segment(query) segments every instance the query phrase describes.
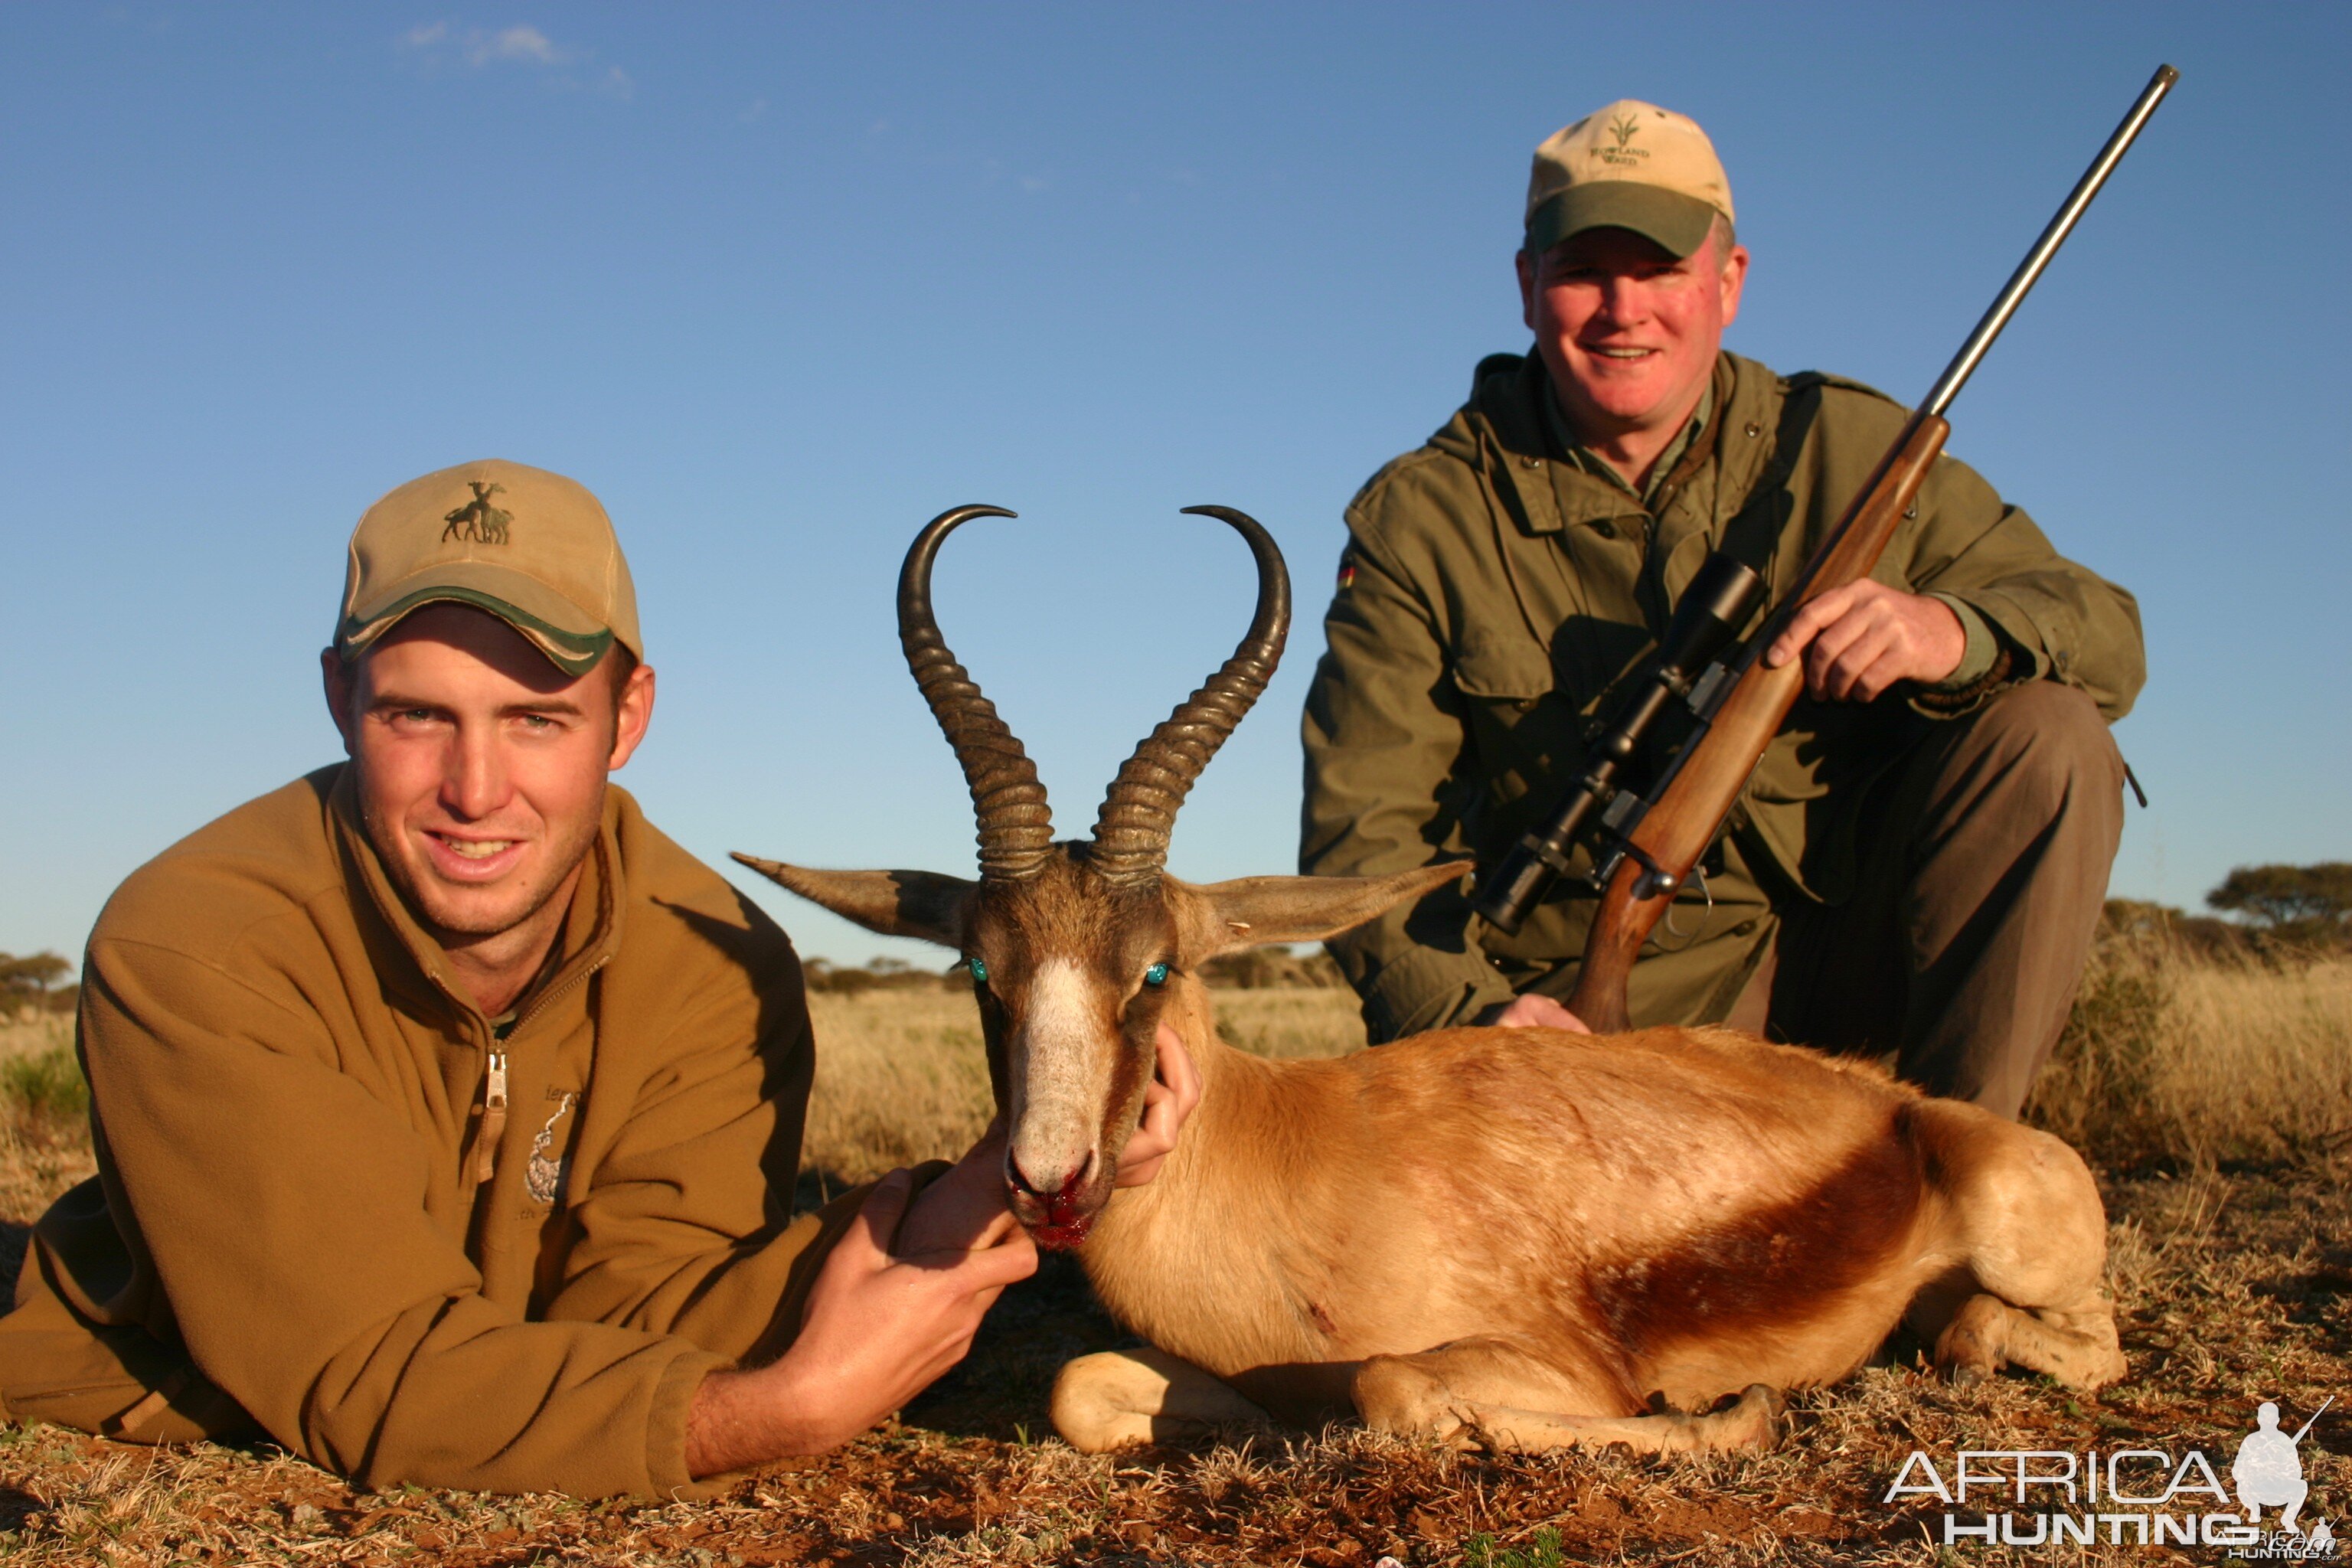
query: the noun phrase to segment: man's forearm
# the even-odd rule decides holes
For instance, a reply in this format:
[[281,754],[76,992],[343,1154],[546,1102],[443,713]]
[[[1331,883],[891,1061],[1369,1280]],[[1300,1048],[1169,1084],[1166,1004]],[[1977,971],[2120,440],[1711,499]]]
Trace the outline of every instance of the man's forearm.
[[781,1362],[755,1371],[717,1371],[705,1376],[693,1397],[686,1427],[685,1458],[688,1473],[698,1480],[715,1475],[746,1469],[786,1457],[824,1452],[855,1434],[856,1426],[844,1431],[837,1412],[830,1421],[797,1395]]

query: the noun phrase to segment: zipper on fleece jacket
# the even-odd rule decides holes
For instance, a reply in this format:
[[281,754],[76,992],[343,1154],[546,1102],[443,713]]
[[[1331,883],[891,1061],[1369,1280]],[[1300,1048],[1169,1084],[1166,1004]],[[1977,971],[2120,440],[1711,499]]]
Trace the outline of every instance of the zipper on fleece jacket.
[[495,1173],[499,1147],[507,1118],[508,1101],[507,1055],[503,1049],[494,1047],[489,1054],[485,1079],[483,1110],[476,1135],[475,1177],[478,1184],[488,1184]]
[[[474,1177],[478,1185],[487,1184],[494,1177],[509,1106],[508,1058],[501,1041],[491,1045],[484,1079],[483,1106],[474,1142]],[[539,998],[506,1032],[511,1037],[558,998],[585,982],[604,967],[609,955],[599,957],[579,974]]]

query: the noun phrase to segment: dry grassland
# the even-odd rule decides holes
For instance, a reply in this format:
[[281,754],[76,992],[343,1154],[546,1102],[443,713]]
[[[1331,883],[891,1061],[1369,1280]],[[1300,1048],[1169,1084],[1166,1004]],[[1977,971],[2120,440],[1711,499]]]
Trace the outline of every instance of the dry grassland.
[[[818,1077],[804,1138],[803,1165],[832,1183],[868,1181],[897,1166],[957,1153],[975,1141],[991,1118],[992,1104],[977,1017],[969,994],[928,988],[811,997],[812,1020],[819,1047]],[[1294,990],[1220,992],[1219,1008],[1223,1038],[1240,1048],[1279,1058],[1336,1056],[1362,1047],[1364,1037],[1352,991],[1302,988]]]
[[[1087,1458],[1051,1439],[1045,1411],[1052,1373],[1069,1355],[1123,1342],[1066,1258],[1006,1295],[969,1361],[886,1430],[824,1460],[767,1470],[716,1502],[655,1507],[404,1489],[364,1495],[274,1449],[141,1450],[45,1427],[0,1430],[0,1559],[28,1563],[1276,1563],[1373,1568],[1377,1560],[1509,1568],[1594,1559],[1640,1563],[2218,1562],[2221,1550],[2111,1543],[2058,1549],[1936,1546],[1941,1505],[1880,1501],[1907,1453],[1977,1449],[2204,1448],[2223,1469],[2259,1399],[2278,1400],[2294,1424],[2336,1395],[2305,1447],[2314,1514],[2345,1531],[2352,1510],[2352,962],[2280,970],[2191,963],[2159,946],[2115,942],[2104,949],[2031,1113],[2087,1150],[2100,1168],[2111,1219],[2112,1279],[2132,1376],[2093,1399],[2017,1375],[1959,1388],[1933,1378],[1903,1348],[1843,1385],[1800,1395],[1791,1441],[1759,1457],[1634,1460],[1622,1455],[1465,1456],[1353,1430]],[[988,1118],[988,1092],[969,1001],[928,990],[815,999],[822,1066],[808,1131],[803,1199],[965,1143]],[[0,1197],[9,1237],[89,1166],[86,1138],[44,1089],[58,1035],[0,1028]],[[1306,991],[1221,993],[1227,1038],[1274,1056],[1337,1054],[1360,1045],[1350,996]]]

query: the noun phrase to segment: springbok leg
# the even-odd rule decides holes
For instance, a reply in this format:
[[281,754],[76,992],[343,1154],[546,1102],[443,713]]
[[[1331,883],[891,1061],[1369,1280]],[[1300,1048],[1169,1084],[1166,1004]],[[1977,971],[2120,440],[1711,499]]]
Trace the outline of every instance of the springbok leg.
[[1960,1381],[1990,1375],[2008,1363],[2047,1374],[2071,1388],[2091,1391],[2120,1378],[2126,1372],[2109,1307],[2095,1300],[2086,1310],[2071,1312],[2045,1310],[2029,1312],[1990,1294],[1978,1294],[1966,1302],[1937,1339],[1934,1360]]
[[1066,1363],[1057,1376],[1050,1403],[1055,1431],[1080,1452],[1096,1453],[1134,1445],[1178,1442],[1199,1437],[1220,1426],[1273,1426],[1268,1414],[1225,1384],[1191,1363],[1155,1348],[1092,1353]]
[[2105,1213],[2094,1180],[2076,1152],[2046,1133],[1995,1120],[1957,1101],[1922,1101],[1917,1118],[1923,1142],[1947,1169],[1957,1263],[1951,1273],[1919,1293],[1905,1316],[1915,1332],[1935,1343],[1935,1362],[1960,1377],[1990,1376],[2008,1363],[2046,1373],[2072,1388],[2092,1390],[2126,1375],[2110,1305],[2100,1293],[2105,1249]]
[[1364,1423],[1381,1430],[1429,1436],[1460,1447],[1536,1449],[1623,1444],[1640,1453],[1763,1447],[1777,1440],[1784,1402],[1776,1390],[1752,1384],[1734,1407],[1715,1415],[1632,1414],[1617,1380],[1595,1369],[1581,1373],[1563,1371],[1508,1338],[1479,1336],[1414,1355],[1370,1357],[1357,1374],[1353,1392]]

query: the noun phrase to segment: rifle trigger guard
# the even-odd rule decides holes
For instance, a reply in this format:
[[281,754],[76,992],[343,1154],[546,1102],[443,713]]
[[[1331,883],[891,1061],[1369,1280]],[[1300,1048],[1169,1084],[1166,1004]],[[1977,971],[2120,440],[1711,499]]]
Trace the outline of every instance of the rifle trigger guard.
[[[1699,930],[1703,931],[1706,917],[1711,914],[1713,908],[1712,895],[1703,866],[1694,868],[1694,874],[1705,901]],[[1670,903],[1664,916],[1664,921],[1666,931],[1677,937],[1696,936],[1696,931],[1685,934],[1674,924],[1673,914],[1674,905]]]

